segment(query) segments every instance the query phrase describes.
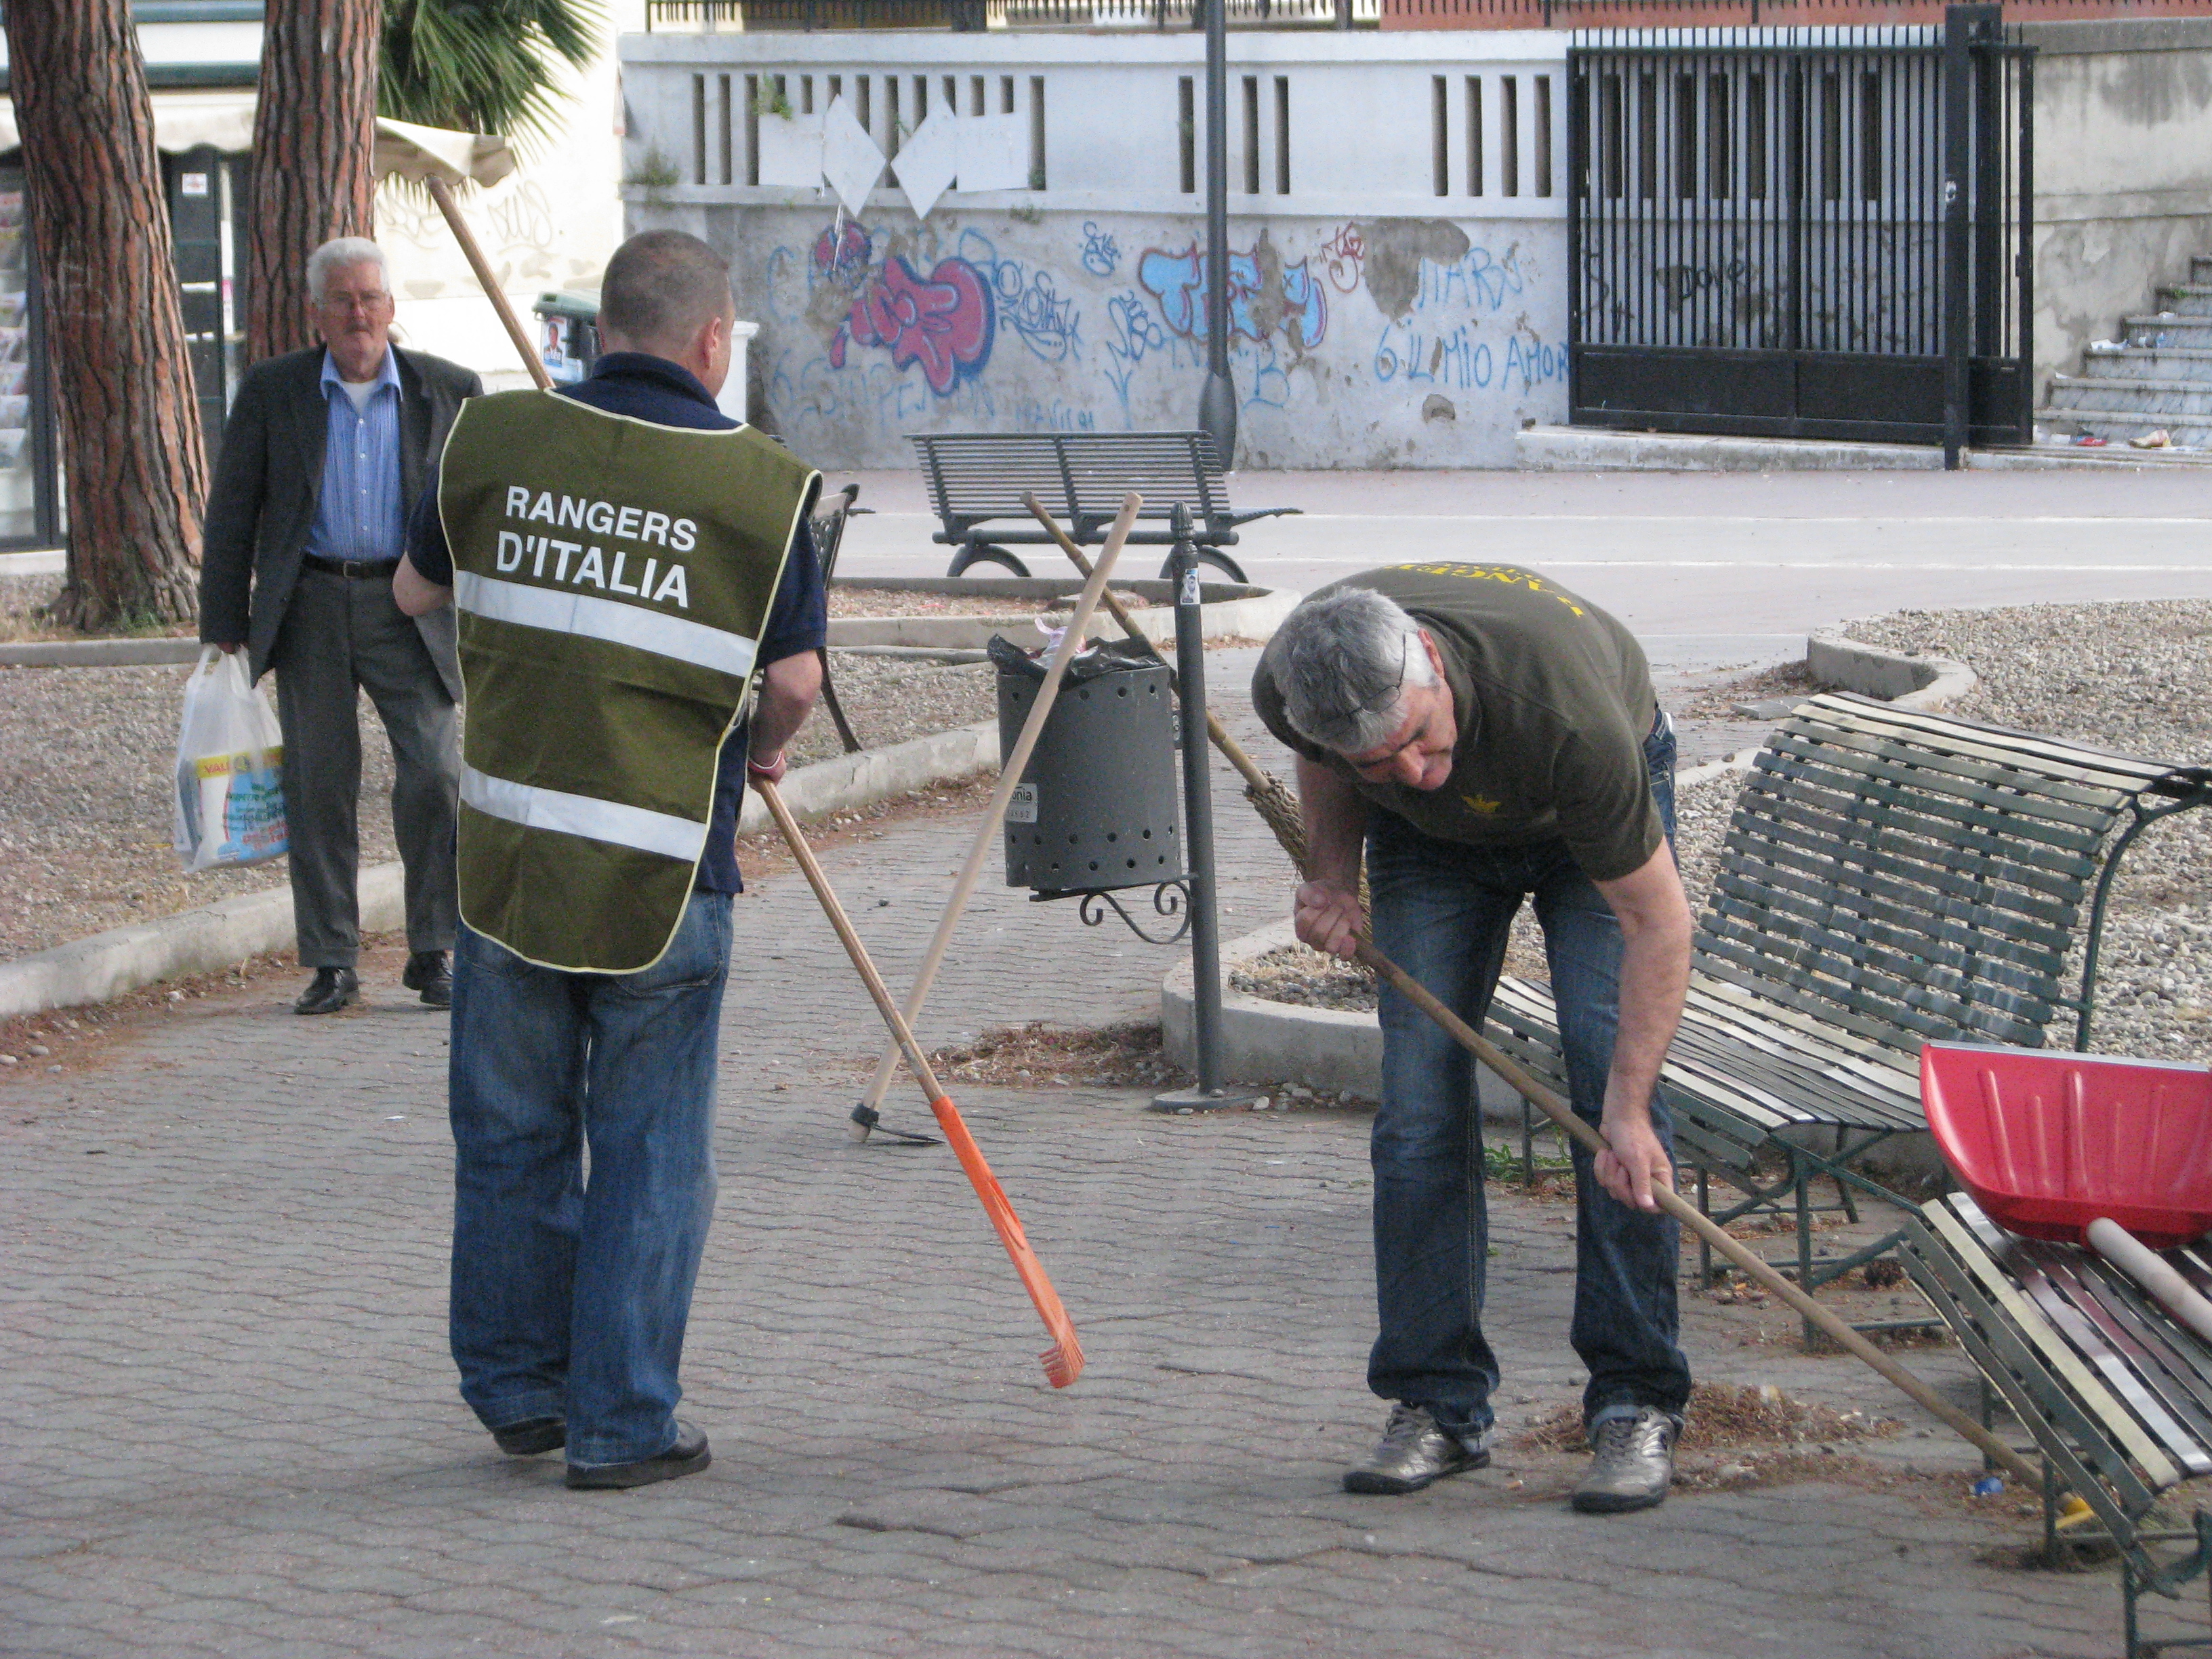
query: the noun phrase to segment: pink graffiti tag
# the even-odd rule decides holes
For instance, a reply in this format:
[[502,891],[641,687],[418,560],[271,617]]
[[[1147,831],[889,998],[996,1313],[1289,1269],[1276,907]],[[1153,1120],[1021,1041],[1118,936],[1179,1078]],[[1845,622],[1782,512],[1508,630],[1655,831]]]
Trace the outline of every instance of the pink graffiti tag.
[[996,322],[990,285],[969,262],[954,258],[939,262],[925,279],[902,256],[894,255],[865,280],[846,319],[830,345],[829,358],[833,368],[844,368],[848,340],[888,349],[896,368],[919,363],[929,386],[939,396],[949,393],[959,380],[978,374],[989,357]]

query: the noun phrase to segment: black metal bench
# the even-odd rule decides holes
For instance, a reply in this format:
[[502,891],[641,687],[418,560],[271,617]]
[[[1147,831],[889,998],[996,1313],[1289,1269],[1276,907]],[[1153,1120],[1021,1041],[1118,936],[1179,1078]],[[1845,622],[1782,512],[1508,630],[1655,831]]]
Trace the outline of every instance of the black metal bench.
[[[2212,1351],[2127,1278],[2085,1248],[2021,1239],[1996,1226],[1962,1193],[1925,1205],[1906,1225],[1898,1251],[1907,1272],[1984,1374],[1985,1421],[1993,1393],[2031,1434],[2045,1459],[2045,1557],[2056,1565],[2062,1545],[2110,1544],[2119,1554],[2127,1659],[2139,1659],[2171,1648],[2212,1648],[2212,1639],[2142,1640],[2136,1603],[2145,1589],[2172,1598],[2212,1558],[2212,1514],[2199,1507],[2188,1520],[2162,1512],[2160,1498],[2183,1480],[2212,1473]],[[2201,1247],[2163,1253],[2199,1291],[2212,1293],[2212,1257]],[[2057,1499],[2069,1490],[2088,1504],[2091,1525],[2061,1522]]]
[[[1659,1085],[1676,1125],[1678,1158],[1697,1172],[1699,1206],[1711,1212],[1710,1176],[1716,1172],[1745,1196],[1714,1218],[1724,1223],[1760,1209],[1794,1212],[1796,1273],[1809,1289],[1887,1252],[1895,1236],[1844,1255],[1814,1257],[1811,1182],[1833,1178],[1840,1206],[1856,1220],[1853,1190],[1910,1207],[1855,1166],[1891,1136],[1924,1129],[1917,1066],[1923,1041],[1952,1039],[2042,1047],[2051,1022],[2071,1010],[2075,1047],[2087,1048],[2096,984],[2096,945],[2112,880],[2127,846],[2151,821],[2212,799],[2212,771],[2177,768],[1850,696],[1827,695],[1802,703],[1757,758],[1737,801],[1710,902],[1696,932],[1688,1004]],[[1565,1085],[1548,986],[1507,978],[1488,1012],[1498,1043],[1546,1079]]]
[[947,574],[957,577],[976,563],[995,563],[1022,577],[1031,574],[1011,547],[1050,544],[1050,537],[1030,514],[1023,499],[1031,494],[1067,528],[1079,545],[1098,545],[1131,490],[1145,498],[1131,544],[1167,546],[1176,538],[1170,522],[1177,506],[1188,509],[1200,562],[1243,584],[1246,573],[1221,549],[1238,543],[1237,527],[1257,519],[1300,512],[1295,507],[1238,511],[1230,505],[1221,464],[1208,434],[1191,431],[1156,433],[911,434],[941,527],[932,539],[957,548]]

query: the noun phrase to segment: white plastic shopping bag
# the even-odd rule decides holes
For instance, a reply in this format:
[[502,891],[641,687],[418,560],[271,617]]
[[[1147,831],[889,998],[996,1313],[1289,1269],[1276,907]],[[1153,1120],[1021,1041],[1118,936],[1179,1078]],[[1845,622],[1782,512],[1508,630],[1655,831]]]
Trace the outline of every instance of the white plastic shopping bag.
[[265,695],[249,683],[244,651],[225,653],[210,646],[186,683],[175,773],[174,845],[189,872],[256,864],[285,854],[288,840],[282,789],[282,740],[277,718]]

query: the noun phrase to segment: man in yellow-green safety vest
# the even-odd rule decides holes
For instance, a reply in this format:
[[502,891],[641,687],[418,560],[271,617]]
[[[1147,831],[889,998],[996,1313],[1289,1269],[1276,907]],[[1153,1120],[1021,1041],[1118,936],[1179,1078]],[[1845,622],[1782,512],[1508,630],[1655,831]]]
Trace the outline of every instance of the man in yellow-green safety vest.
[[393,592],[410,613],[455,605],[467,702],[458,836],[461,931],[456,951],[449,1091],[457,1157],[450,1334],[464,1397],[506,1453],[528,1456],[565,1447],[572,1488],[630,1487],[697,1472],[710,1461],[707,1436],[675,1415],[684,1327],[716,1190],[711,1148],[718,1020],[730,952],[735,825],[748,764],[771,778],[817,694],[827,619],[823,582],[805,523],[820,478],[772,441],[719,413],[735,315],[727,264],[702,240],[665,230],[630,238],[606,267],[599,320],[605,350],[589,379],[558,392],[499,393],[465,404],[414,521]]

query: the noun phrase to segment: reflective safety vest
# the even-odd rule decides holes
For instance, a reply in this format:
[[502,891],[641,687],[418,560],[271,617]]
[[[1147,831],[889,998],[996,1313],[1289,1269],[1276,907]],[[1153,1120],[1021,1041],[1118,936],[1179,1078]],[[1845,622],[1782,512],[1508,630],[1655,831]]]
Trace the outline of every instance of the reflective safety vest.
[[523,391],[477,398],[464,404],[442,455],[439,507],[450,548],[466,704],[458,838],[460,911],[468,926],[531,963],[559,969],[617,974],[641,971],[660,959],[682,921],[707,836],[721,746],[748,711],[757,641],[801,518],[819,487],[819,476],[751,428],[713,431],[665,427],[605,412],[549,392]]

